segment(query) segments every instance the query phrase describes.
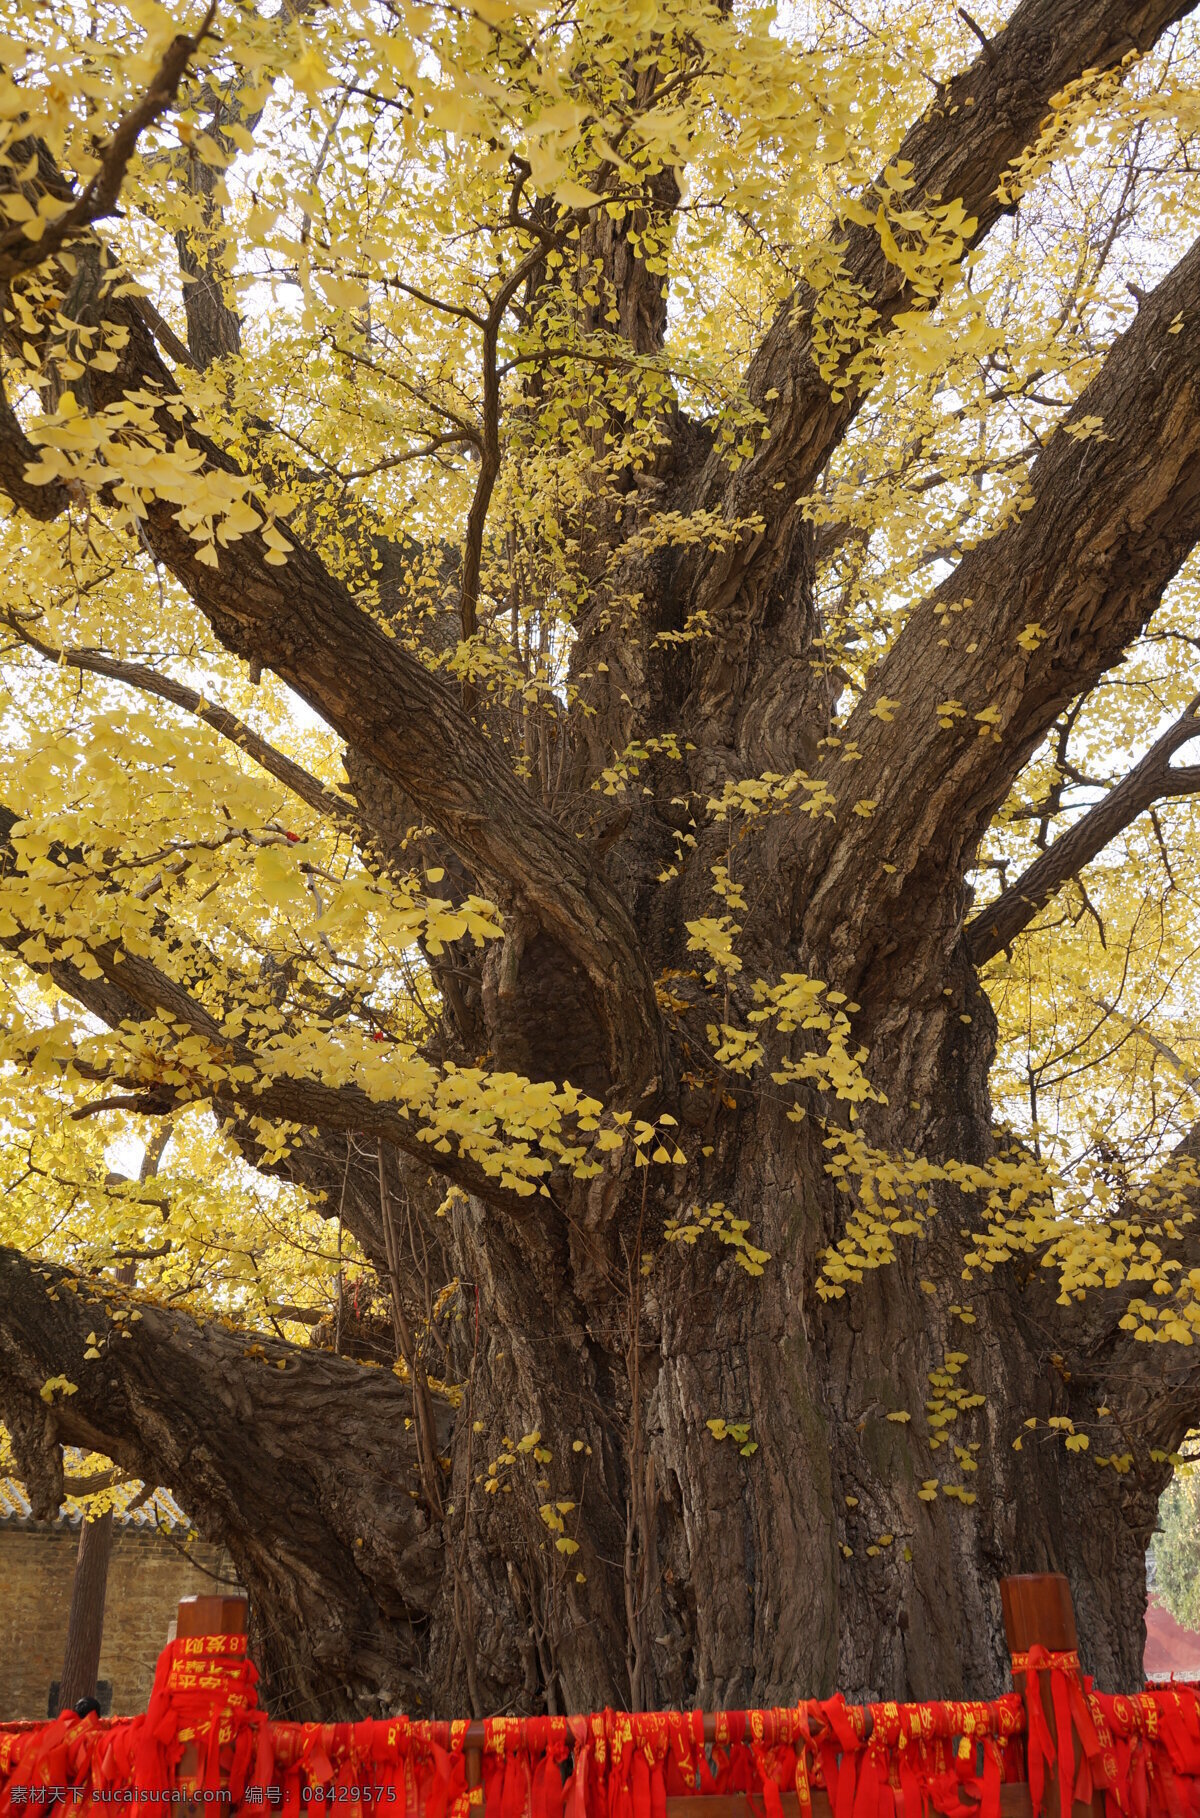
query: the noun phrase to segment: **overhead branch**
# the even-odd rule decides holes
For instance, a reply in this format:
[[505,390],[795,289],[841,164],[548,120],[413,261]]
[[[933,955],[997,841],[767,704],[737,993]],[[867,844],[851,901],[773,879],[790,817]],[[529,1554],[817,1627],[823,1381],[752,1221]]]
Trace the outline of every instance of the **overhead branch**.
[[301,766],[256,733],[234,714],[187,686],[147,666],[114,658],[96,650],[60,648],[37,636],[26,622],[7,611],[0,616],[20,639],[49,662],[129,685],[187,711],[247,754],[269,774],[323,816],[353,829],[358,823],[354,805],[320,782]]
[[1200,792],[1200,766],[1172,769],[1171,756],[1200,733],[1197,702],[1192,704],[1118,785],[1060,836],[1017,880],[971,921],[965,934],[973,962],[980,967],[1015,939],[1066,882],[1079,873],[1115,838],[1157,802]]
[[[107,1283],[0,1248],[0,1404],[36,1514],[47,1519],[56,1512],[64,1491],[61,1446],[76,1445],[108,1456],[124,1475],[168,1486],[208,1541],[228,1547],[239,1582],[250,1592],[262,1665],[281,1708],[295,1716],[330,1718],[363,1700],[377,1708],[428,1695],[420,1674],[420,1628],[437,1591],[441,1561],[441,1535],[414,1495],[419,1483],[413,1441],[406,1428],[410,1391],[390,1370],[364,1368],[337,1356],[155,1305]],[[312,1440],[315,1434],[337,1434],[338,1458],[354,1461],[349,1471]],[[436,1413],[445,1437],[453,1415],[439,1402]],[[311,1642],[302,1649],[288,1644],[307,1630]],[[275,1518],[280,1507],[289,1511],[283,1531]],[[301,1661],[309,1677],[294,1679]]]
[[72,202],[59,215],[48,218],[39,238],[31,239],[20,222],[0,233],[0,286],[9,284],[20,275],[48,261],[93,223],[113,213],[130,162],[141,134],[158,120],[172,104],[189,62],[212,27],[218,0],[212,0],[196,33],[174,36],[141,100],[121,119],[106,145],[100,150],[97,168]]
[[[242,322],[237,310],[226,300],[229,278],[224,211],[216,197],[225,169],[197,152],[197,137],[210,139],[230,164],[238,154],[230,130],[252,136],[266,109],[270,88],[282,70],[266,68],[256,58],[253,69],[242,68],[217,90],[207,81],[194,100],[194,107],[208,116],[202,132],[168,161],[174,178],[186,189],[198,207],[203,221],[197,245],[187,228],[173,229],[183,282],[183,301],[187,324],[187,342],[182,341],[147,296],[136,298],[136,305],[160,348],[176,366],[203,371],[216,359],[241,351]],[[281,437],[296,444],[315,465],[316,471],[288,470],[288,481],[329,480],[344,488],[353,481],[436,453],[445,446],[478,439],[472,429],[433,437],[425,445],[389,455],[352,472],[339,472],[283,425],[257,417],[247,423],[252,448],[260,435]],[[284,24],[296,25],[320,7],[321,0],[283,0],[274,24],[282,68],[287,39],[277,29]],[[158,226],[164,226],[153,195],[141,198],[141,204]],[[393,545],[375,525],[370,536],[381,546],[409,553],[403,542]],[[326,134],[326,151],[342,109],[343,99]],[[310,181],[316,183],[324,155],[320,155]]]
[[844,929],[858,927],[853,976],[861,978],[874,957],[895,944],[897,930],[942,929],[987,825],[1041,739],[1072,700],[1089,689],[1139,635],[1180,565],[1200,537],[1200,240],[1144,303],[1029,474],[1029,506],[1010,527],[974,549],[914,613],[870,678],[864,696],[840,731],[857,761],[826,767],[840,813],[797,853],[796,892],[808,938],[845,948]]
[[[500,436],[500,387],[497,359],[498,336],[508,307],[522,285],[543,266],[550,248],[540,243],[524,257],[500,287],[490,305],[486,319],[471,315],[482,329],[483,390],[482,405],[482,431],[479,441],[480,469],[467,520],[460,587],[460,616],[462,637],[465,642],[475,636],[483,543],[492,494],[501,469],[502,451]],[[468,714],[473,711],[477,699],[473,680],[464,682],[463,705]]]
[[63,1474],[63,1488],[66,1495],[80,1497],[95,1495],[112,1488],[119,1487],[133,1480],[128,1472],[117,1467],[95,1471],[82,1477]]
[[[770,434],[733,477],[717,452],[710,457],[692,500],[694,508],[718,509],[729,523],[758,518],[762,528],[683,567],[689,612],[706,612],[713,635],[699,650],[687,718],[719,739],[729,740],[772,586],[788,567],[793,540],[801,531],[800,499],[810,492],[862,404],[864,391],[844,377],[826,380],[816,364],[820,298],[806,281],[796,289],[776,317],[746,376],[750,401],[761,410]],[[1085,72],[1112,69],[1132,51],[1145,51],[1195,4],[1193,0],[1022,0],[1003,28],[970,67],[943,87],[931,109],[909,130],[891,166],[911,165],[903,198],[906,210],[962,204],[961,257],[978,244],[1010,205],[1000,198],[1001,178],[1036,140],[1056,95]],[[840,220],[827,248],[841,275],[839,281],[862,299],[856,353],[879,343],[892,329],[897,315],[921,303],[900,264],[889,258],[874,218],[889,185],[883,180],[858,199],[873,217],[869,226]]]
[[[1092,996],[1090,1000],[1097,1010],[1123,1024],[1131,1034],[1146,1045],[1159,1056],[1194,1094],[1200,1097],[1200,1072],[1149,1026],[1149,1016],[1135,1017],[1108,1000]],[[1200,779],[1195,786],[1200,789]]]
[[[109,942],[95,942],[86,955],[97,975],[89,978],[73,958],[34,959],[25,950],[35,931],[18,924],[0,943],[113,1030],[163,1016],[208,1044],[214,1063],[201,1081],[189,1067],[169,1082],[141,1074],[116,1081],[118,1096],[106,1096],[94,1110],[127,1109],[144,1115],[166,1116],[205,1099],[238,1126],[262,1119],[338,1135],[357,1133],[397,1149],[481,1199],[527,1216],[529,1200],[504,1185],[469,1154],[433,1150],[438,1135],[407,1102],[379,1102],[352,1082],[333,1087],[321,1080],[266,1072],[250,1044],[224,1031],[219,1020],[182,985],[143,955]],[[9,836],[19,817],[0,804],[0,875],[12,875],[16,858]],[[71,1065],[82,1078],[90,1076],[78,1056]],[[233,1077],[238,1070],[249,1071],[250,1079]]]
[[[182,180],[200,210],[202,228],[198,246],[187,229],[176,229],[174,236],[183,284],[183,302],[187,325],[187,347],[179,343],[167,324],[143,301],[141,306],[155,336],[175,361],[205,370],[216,359],[241,351],[241,319],[225,298],[230,272],[222,210],[216,198],[222,171],[206,158],[198,155],[194,141],[183,150],[179,162]],[[218,90],[207,81],[196,98],[196,109],[208,115],[203,132],[231,163],[236,153],[229,129],[239,128],[252,135],[264,112],[274,73],[257,64],[253,71],[242,69]],[[293,25],[316,8],[317,0],[283,0],[273,25],[281,50],[288,40],[280,28]]]
[[152,334],[162,349],[177,366],[196,369],[198,364],[187,345],[181,341],[174,331],[147,297],[138,299],[141,312]]
[[[434,1151],[440,1134],[404,1102],[377,1101],[354,1083],[331,1086],[318,1079],[281,1074],[264,1075],[250,1046],[224,1036],[217,1021],[180,986],[146,958],[106,945],[90,951],[103,976],[101,981],[88,981],[71,962],[56,961],[44,968],[57,985],[91,1010],[113,1005],[113,993],[124,991],[137,1010],[137,1021],[165,1012],[213,1046],[215,1059],[226,1058],[228,1068],[214,1068],[203,1080],[168,1084],[151,1077],[138,1082],[135,1091],[105,1102],[98,1109],[126,1108],[144,1115],[165,1116],[207,1099],[217,1113],[239,1122],[261,1120],[318,1130],[323,1136],[355,1133],[393,1146],[478,1198],[527,1218],[529,1203],[466,1153]],[[248,1082],[233,1078],[231,1068],[252,1067],[256,1078]],[[1,943],[15,949],[28,935],[20,930],[17,935],[0,937]]]

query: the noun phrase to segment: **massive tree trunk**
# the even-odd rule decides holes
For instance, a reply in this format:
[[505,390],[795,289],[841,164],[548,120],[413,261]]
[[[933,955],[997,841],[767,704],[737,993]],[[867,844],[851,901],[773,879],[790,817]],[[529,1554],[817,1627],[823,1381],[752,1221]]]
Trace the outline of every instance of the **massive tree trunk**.
[[[1086,1662],[1109,1685],[1135,1686],[1140,1673],[1145,1551],[1167,1467],[1145,1462],[1145,1439],[1170,1450],[1188,1427],[1188,1374],[1164,1372],[1151,1401],[1136,1379],[1116,1388],[1063,1362],[1047,1296],[1007,1266],[964,1295],[973,1323],[963,1324],[955,1294],[971,1203],[951,1204],[927,1240],[898,1239],[896,1260],[831,1302],[815,1294],[819,1253],[846,1216],[820,1127],[768,1103],[747,1111],[720,1085],[679,1100],[681,1121],[714,1151],[687,1199],[612,1177],[572,1203],[516,1215],[467,1199],[455,1211],[454,1250],[468,1291],[455,1342],[465,1401],[437,1415],[448,1458],[441,1520],[429,1508],[413,1437],[398,1445],[409,1392],[323,1353],[207,1330],[155,1311],[110,1325],[102,1375],[81,1358],[89,1329],[122,1308],[122,1297],[7,1257],[0,1393],[31,1483],[56,1442],[92,1445],[132,1470],[171,1483],[205,1533],[225,1543],[251,1596],[256,1643],[276,1709],[328,1715],[405,1705],[418,1710],[771,1704],[842,1689],[849,1698],[996,1694],[1006,1680],[996,1578],[1009,1570],[1065,1570],[1073,1583]],[[985,1081],[992,1032],[986,1004],[960,964],[955,994],[909,1016],[903,1045],[915,1062],[878,1072],[900,1114],[892,1131],[923,1155],[983,1160],[992,1149]],[[753,1277],[716,1233],[664,1244],[664,1217],[720,1201],[771,1259]],[[1138,1468],[1122,1475],[1065,1453],[1044,1422],[1063,1415],[1090,1421],[1107,1397],[1111,1452],[1138,1451]],[[946,1444],[930,1452],[927,1404],[959,1398]],[[39,1401],[41,1381],[64,1372],[78,1389]],[[964,1487],[973,1502],[919,1492],[933,1480]]]
[[[855,388],[835,391],[812,361],[813,297],[802,289],[781,313],[747,381],[772,433],[733,482],[696,427],[664,418],[663,505],[764,519],[707,554],[616,559],[580,619],[559,788],[516,774],[498,737],[382,623],[297,535],[284,566],[255,531],[202,562],[170,498],[149,496],[138,533],[232,653],[287,680],[345,740],[354,809],[199,697],[204,722],[341,825],[381,869],[411,834],[444,848],[453,891],[487,890],[505,915],[504,937],[487,956],[429,954],[444,999],[431,1057],[587,1088],[607,1119],[655,1120],[649,1168],[627,1140],[585,1182],[551,1160],[545,1194],[527,1197],[397,1104],[313,1076],[256,1070],[253,1042],[221,1021],[200,945],[169,926],[59,952],[14,918],[4,944],[111,1029],[161,1018],[214,1061],[203,1087],[244,1157],[326,1196],[394,1294],[397,1373],[207,1324],[0,1251],[0,1403],[40,1513],[61,1498],[61,1444],[83,1444],[172,1489],[206,1535],[227,1546],[250,1597],[256,1649],[277,1711],[326,1718],[405,1705],[423,1714],[615,1705],[766,1705],[841,1689],[851,1698],[994,1694],[1006,1680],[996,1579],[1005,1571],[1063,1569],[1072,1580],[1086,1662],[1112,1687],[1139,1679],[1146,1547],[1166,1463],[1200,1403],[1200,1372],[1124,1344],[1122,1291],[1064,1315],[1035,1257],[970,1262],[993,1214],[975,1175],[999,1157],[987,1088],[996,1030],[977,972],[965,882],[988,822],[1061,707],[1118,661],[1200,534],[1200,246],[1147,298],[1074,410],[1106,437],[1053,437],[1031,475],[1032,507],[915,610],[833,743],[834,681],[815,671],[814,545],[800,505],[858,408]],[[1034,138],[1056,89],[1153,41],[1186,7],[1022,0],[1008,28],[909,133],[915,197],[961,195],[974,218],[963,251],[996,221],[1003,170]],[[211,475],[229,482],[239,467],[179,401],[141,310],[117,288],[88,306],[123,331],[119,355],[89,378],[96,411],[138,393],[147,436],[186,440]],[[593,225],[623,334],[643,353],[662,338],[661,290],[616,234]],[[873,229],[852,229],[838,245],[880,337],[913,298]],[[49,521],[73,504],[67,486],[26,481],[35,450],[9,407],[0,412],[0,482],[21,509]],[[591,785],[631,738],[666,731],[682,750],[648,759],[611,816]],[[791,789],[737,826],[704,817],[724,784],[767,770]],[[26,874],[12,804],[0,872],[32,887],[83,859],[51,845]],[[188,1101],[176,1068],[134,1078],[134,1108],[157,1117]],[[422,1297],[430,1267],[457,1287],[437,1369]],[[702,947],[737,882],[740,973]],[[285,1119],[303,1132],[285,1163],[264,1161],[255,1117]],[[192,358],[238,344],[214,290]],[[769,991],[808,982],[811,1011],[756,1020]],[[70,659],[113,680],[146,687],[145,673],[90,652]],[[988,925],[1012,939],[1033,912],[1018,890]],[[702,609],[711,634],[695,646],[655,644]],[[1046,1422],[1086,1420],[1093,1442],[1086,1462]],[[975,610],[968,645],[940,635],[949,603]],[[678,192],[668,173],[651,202],[668,213]],[[49,328],[22,356],[54,360]],[[927,1198],[900,1163],[933,1169]],[[604,585],[640,601],[631,624]]]
[[[1166,1470],[1144,1459],[1146,1429],[1164,1450],[1178,1444],[1188,1419],[1164,1388],[1156,1419],[1114,1401],[1107,1428],[1095,1434],[1096,1380],[1068,1371],[1045,1324],[1049,1301],[1007,1267],[989,1276],[983,1293],[960,1288],[964,1222],[979,1228],[969,1200],[950,1204],[927,1240],[897,1239],[897,1259],[831,1302],[815,1293],[819,1252],[845,1222],[845,1200],[828,1176],[825,1131],[770,1104],[746,1109],[718,1085],[680,1106],[683,1121],[704,1131],[714,1153],[684,1200],[633,1190],[616,1210],[584,1201],[540,1222],[535,1242],[479,1206],[460,1219],[485,1331],[472,1411],[486,1423],[470,1459],[476,1475],[533,1431],[550,1462],[523,1455],[495,1471],[501,1487],[471,1518],[480,1683],[493,1706],[514,1693],[569,1709],[604,1703],[765,1705],[840,1688],[851,1698],[995,1694],[1007,1681],[996,1579],[1006,1571],[1065,1570],[1073,1581],[1087,1662],[1108,1684],[1137,1685],[1141,1668],[1144,1556]],[[903,1045],[912,1062],[878,1069],[877,1081],[900,1111],[887,1136],[925,1156],[983,1162],[994,1152],[985,1080],[993,1030],[986,1002],[961,963],[945,972],[959,988],[908,1014]],[[663,1243],[663,1217],[684,1218],[687,1200],[748,1222],[753,1244],[772,1253],[761,1276],[750,1276],[712,1230],[692,1242]],[[1093,1426],[1093,1448],[1124,1454],[1136,1429],[1140,1469],[1124,1476],[1071,1458],[1046,1420],[1072,1416]],[[564,1561],[536,1513],[551,1498],[574,1502],[563,1527],[581,1546]],[[458,1459],[454,1496],[466,1495],[469,1472]]]

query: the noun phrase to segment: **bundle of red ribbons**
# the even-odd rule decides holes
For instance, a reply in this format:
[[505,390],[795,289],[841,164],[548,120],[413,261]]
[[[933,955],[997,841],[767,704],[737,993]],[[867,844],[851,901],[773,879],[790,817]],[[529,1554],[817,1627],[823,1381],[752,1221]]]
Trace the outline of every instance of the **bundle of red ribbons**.
[[[1104,1803],[1103,1818],[1200,1818],[1200,1692],[1185,1685],[1116,1697],[1097,1694],[1080,1674],[1076,1656],[1035,1650],[1013,1662],[1030,1689],[991,1702],[848,1706],[840,1696],[784,1709],[720,1713],[708,1742],[701,1713],[598,1713],[580,1717],[497,1718],[478,1725],[397,1719],[328,1724],[273,1722],[259,1707],[244,1637],[203,1636],[171,1642],[161,1657],[146,1715],[105,1722],[68,1713],[49,1723],[0,1727],[0,1818],[31,1818],[54,1807],[88,1808],[78,1818],[115,1818],[113,1804],[214,1803],[239,1818],[294,1818],[313,1805],[328,1818],[410,1818],[486,1818],[552,1818],[666,1818],[668,1799],[707,1794],[754,1794],[765,1818],[783,1818],[785,1797],[806,1818],[1000,1818],[1003,1783],[1027,1781],[1034,1818],[1042,1818],[1051,1786],[1068,1814],[1073,1801]],[[1053,1730],[1038,1687],[1048,1686]]]

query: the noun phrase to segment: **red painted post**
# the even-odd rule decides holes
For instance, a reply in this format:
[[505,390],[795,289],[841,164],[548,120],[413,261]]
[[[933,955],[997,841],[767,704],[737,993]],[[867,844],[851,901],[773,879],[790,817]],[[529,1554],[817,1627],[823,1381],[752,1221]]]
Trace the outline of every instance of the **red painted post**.
[[[194,1595],[180,1599],[177,1610],[176,1639],[214,1634],[245,1634],[247,1630],[247,1598],[234,1596]],[[199,1754],[195,1740],[188,1740],[184,1745],[179,1767],[179,1780],[183,1785],[194,1784],[199,1767]]]
[[[1076,1622],[1068,1579],[1062,1574],[1043,1573],[1012,1576],[999,1580],[1007,1644],[1011,1655],[1023,1654],[1037,1644],[1052,1653],[1076,1653],[1078,1645]],[[1048,1672],[1032,1675],[1025,1673],[1013,1675],[1020,1681],[1028,1705],[1029,1698],[1039,1694],[1056,1754],[1063,1746],[1071,1751],[1071,1782],[1073,1786],[1078,1763],[1073,1732],[1062,1738],[1058,1736]],[[1073,1804],[1071,1814],[1062,1815],[1057,1771],[1047,1774],[1044,1802],[1044,1818],[1091,1818],[1093,1805]],[[1036,1688],[1027,1683],[1032,1676],[1039,1682]]]
[[1073,1651],[1077,1646],[1077,1630],[1068,1580],[1063,1574],[1044,1573],[1011,1576],[1001,1579],[1000,1586],[1007,1642],[1011,1653],[1025,1652],[1038,1643],[1052,1652]]

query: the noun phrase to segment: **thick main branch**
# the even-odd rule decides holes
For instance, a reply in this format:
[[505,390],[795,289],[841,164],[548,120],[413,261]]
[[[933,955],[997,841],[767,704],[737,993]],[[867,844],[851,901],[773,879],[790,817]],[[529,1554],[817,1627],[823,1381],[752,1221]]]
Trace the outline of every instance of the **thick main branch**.
[[1037,745],[1071,699],[1090,688],[1138,636],[1200,533],[1200,246],[1197,242],[1141,308],[1030,472],[1031,505],[1013,526],[975,549],[917,609],[881,663],[841,733],[856,762],[826,767],[838,802],[836,823],[806,843],[795,875],[807,938],[848,959],[846,930],[855,931],[854,977],[892,946],[897,929],[944,928],[943,905],[957,896],[984,830]]
[[[703,646],[685,719],[721,742],[730,742],[773,583],[787,566],[793,538],[802,532],[799,499],[811,490],[863,402],[861,385],[823,377],[816,361],[820,298],[807,282],[798,287],[776,317],[746,376],[749,396],[765,417],[770,436],[732,478],[719,454],[710,456],[693,503],[719,510],[727,521],[761,520],[761,529],[684,567],[687,611],[707,613],[712,639]],[[1022,0],[1005,27],[968,69],[943,88],[935,105],[908,131],[893,163],[912,165],[903,204],[913,210],[961,201],[968,229],[961,237],[962,255],[977,245],[1006,210],[998,189],[1005,172],[1036,139],[1056,94],[1086,71],[1112,68],[1133,50],[1146,51],[1166,29],[1190,11],[1193,0],[1068,0]],[[914,288],[899,264],[888,258],[877,226],[844,223],[833,237],[841,279],[863,302],[858,347],[867,349],[890,333],[897,315],[916,304]],[[874,217],[884,182],[860,199]]]
[[[410,1392],[392,1373],[130,1298],[112,1285],[0,1248],[0,1401],[37,1514],[50,1518],[63,1494],[61,1445],[72,1444],[107,1455],[128,1474],[169,1486],[208,1540],[226,1545],[255,1612],[261,1658],[281,1709],[312,1716],[405,1702],[421,1691],[419,1627],[436,1591],[441,1565],[441,1538],[414,1496],[419,1482],[413,1443],[406,1429]],[[336,1435],[335,1452],[320,1442]],[[73,1387],[49,1387],[57,1377]]]
[[[270,668],[407,793],[506,907],[538,923],[586,973],[607,1038],[609,1071],[614,1087],[635,1098],[663,1077],[667,1062],[652,977],[635,927],[612,884],[587,849],[567,833],[514,775],[497,745],[476,728],[447,688],[360,607],[314,552],[297,543],[281,567],[267,560],[271,552],[257,530],[218,550],[215,568],[200,559],[203,547],[189,536],[171,502],[157,497],[147,502],[141,531],[154,555],[183,585],[225,646],[249,662]],[[139,310],[111,296],[102,306],[104,315],[129,331],[120,366],[106,381],[98,374],[94,400],[99,407],[135,391],[163,398],[155,419],[167,447],[183,435],[214,476],[238,473],[237,465],[208,439],[176,397],[172,376],[161,360]]]

